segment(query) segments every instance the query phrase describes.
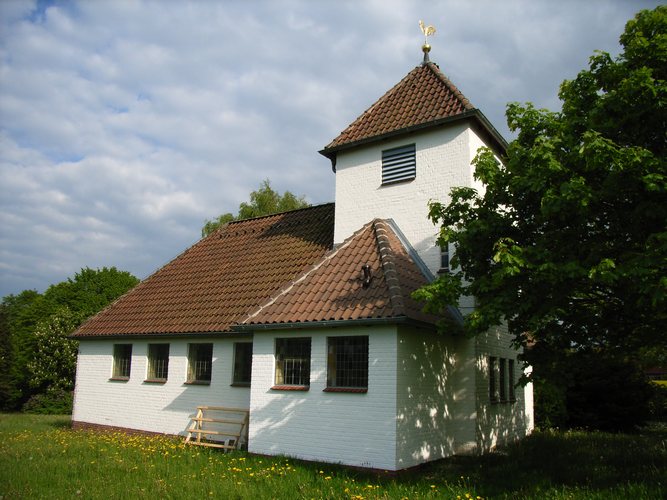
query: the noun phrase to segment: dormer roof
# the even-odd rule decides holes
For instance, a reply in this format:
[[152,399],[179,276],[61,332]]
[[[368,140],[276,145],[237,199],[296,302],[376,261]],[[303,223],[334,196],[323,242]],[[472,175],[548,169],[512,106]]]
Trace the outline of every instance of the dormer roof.
[[410,132],[424,128],[437,126],[455,120],[468,119],[490,139],[490,146],[502,155],[507,143],[479,110],[475,108],[461,92],[443,73],[434,62],[425,62],[412,70],[399,82],[356,119],[320,152],[323,156],[333,159],[338,151]]
[[415,260],[419,258],[412,254],[395,232],[390,221],[376,218],[361,228],[312,267],[259,307],[243,320],[240,326],[253,329],[260,325],[266,328],[327,325],[332,322],[388,320],[394,322],[409,321],[433,325],[438,323],[439,317],[422,312],[422,306],[410,296],[413,291],[430,282]]

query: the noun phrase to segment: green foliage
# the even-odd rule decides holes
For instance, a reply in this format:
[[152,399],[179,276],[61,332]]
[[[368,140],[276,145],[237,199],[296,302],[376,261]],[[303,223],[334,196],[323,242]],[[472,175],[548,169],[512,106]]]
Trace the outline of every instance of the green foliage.
[[570,354],[572,358],[569,363],[571,383],[567,386],[566,403],[568,414],[567,426],[577,428],[589,428],[613,431],[631,431],[644,424],[649,416],[651,398],[655,394],[643,373],[635,364],[617,359],[609,359],[596,352]]
[[273,190],[270,185],[269,179],[263,181],[258,190],[251,192],[250,197],[250,202],[241,202],[237,216],[235,216],[230,213],[226,213],[213,220],[206,221],[202,229],[202,236],[206,236],[214,231],[219,227],[225,224],[233,221],[251,218],[303,208],[309,206],[304,196],[297,197],[289,191],[286,191],[281,195]]
[[651,385],[653,392],[653,394],[649,405],[650,419],[656,421],[667,422],[667,380],[661,380],[657,381],[652,381]]
[[63,306],[49,317],[38,324],[33,333],[36,345],[32,359],[28,362],[26,367],[29,374],[29,385],[33,388],[43,388],[67,390],[73,390],[78,346],[78,342],[68,337],[81,323],[85,317],[82,313],[73,313],[68,307]]
[[4,410],[18,409],[32,396],[43,392],[49,388],[72,388],[76,353],[76,342],[65,337],[84,320],[102,309],[138,283],[138,279],[127,272],[112,267],[94,270],[85,268],[66,281],[50,286],[43,295],[31,290],[4,297],[0,306],[0,392],[0,404]]
[[[507,107],[508,125],[518,133],[500,164],[489,149],[481,149],[474,161],[476,178],[486,184],[483,194],[469,188],[453,188],[449,204],[431,203],[430,218],[442,226],[439,243],[452,243],[456,250],[453,262],[460,271],[418,293],[419,298],[431,299],[431,309],[441,309],[456,294],[476,297],[477,310],[466,318],[465,328],[473,336],[505,320],[518,345],[529,340],[550,345],[542,354],[560,356],[564,351],[592,349],[605,352],[606,359],[637,359],[648,345],[663,351],[667,343],[664,326],[667,322],[667,131],[667,6],[640,12],[627,26],[621,40],[624,51],[615,59],[600,51],[591,58],[589,68],[561,86],[562,111],[557,113],[515,103]],[[525,359],[535,366],[551,362],[530,350]]]
[[26,413],[48,415],[58,415],[71,414],[73,405],[73,392],[59,388],[50,387],[43,393],[39,393],[31,396],[23,406],[22,411]]

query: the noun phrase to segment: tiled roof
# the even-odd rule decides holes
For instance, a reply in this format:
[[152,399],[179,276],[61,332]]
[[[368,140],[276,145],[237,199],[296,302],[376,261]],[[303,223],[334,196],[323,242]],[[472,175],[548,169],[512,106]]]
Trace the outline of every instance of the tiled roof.
[[[325,257],[311,269],[305,272],[246,318],[243,323],[247,325],[264,324],[289,324],[328,321],[407,318],[435,325],[437,318],[423,313],[420,306],[410,296],[411,292],[428,282],[387,221],[377,219],[366,225]],[[361,267],[365,265],[370,266],[370,283],[364,287],[364,274]]]
[[369,139],[454,117],[475,109],[467,99],[441,71],[436,64],[429,62],[416,67],[353,122],[337,137],[320,152],[326,155],[338,149],[342,146],[362,142]]
[[331,249],[333,242],[334,204],[326,204],[305,209],[231,223],[198,242],[101,312],[83,324],[75,333],[74,337],[139,334],[223,332],[245,317],[289,282],[321,259]]

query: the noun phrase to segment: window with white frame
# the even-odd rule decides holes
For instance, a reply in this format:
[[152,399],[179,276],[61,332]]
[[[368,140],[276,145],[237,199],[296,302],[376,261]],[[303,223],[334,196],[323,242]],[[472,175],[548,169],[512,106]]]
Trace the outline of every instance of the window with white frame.
[[252,362],[252,356],[253,344],[249,342],[238,342],[234,344],[234,360],[233,379],[232,384],[245,386],[250,385],[251,380]]
[[275,359],[275,382],[276,386],[287,386],[308,387],[310,383],[311,338],[278,338],[275,342],[275,348],[276,352]]
[[161,382],[166,381],[168,376],[169,354],[169,344],[148,344],[148,381],[156,381]]
[[212,365],[213,343],[192,343],[188,345],[188,365],[187,382],[192,383],[211,383]]
[[342,337],[328,337],[327,342],[328,355],[327,360],[327,389],[368,389],[368,336],[344,336]]
[[413,180],[416,176],[416,153],[415,144],[413,144],[382,151],[382,185]]
[[127,380],[130,378],[132,349],[132,344],[114,344],[113,349],[113,361],[112,378],[118,380]]

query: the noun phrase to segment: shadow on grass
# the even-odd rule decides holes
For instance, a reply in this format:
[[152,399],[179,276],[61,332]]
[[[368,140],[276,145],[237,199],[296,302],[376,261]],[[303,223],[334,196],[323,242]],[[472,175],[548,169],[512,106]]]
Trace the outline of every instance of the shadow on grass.
[[578,431],[548,431],[536,432],[528,438],[484,456],[452,457],[429,465],[415,473],[412,478],[398,479],[416,481],[423,479],[453,482],[463,480],[475,486],[478,493],[486,497],[506,496],[514,498],[539,496],[542,492],[566,489],[594,491],[607,491],[630,485],[642,485],[660,489],[667,486],[667,424],[649,426],[636,435]]

